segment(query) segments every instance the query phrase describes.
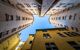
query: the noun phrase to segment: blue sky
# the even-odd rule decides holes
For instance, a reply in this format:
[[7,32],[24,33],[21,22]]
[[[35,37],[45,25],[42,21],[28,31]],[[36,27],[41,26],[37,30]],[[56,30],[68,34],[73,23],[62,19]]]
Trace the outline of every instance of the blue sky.
[[24,29],[19,33],[21,33],[20,37],[21,41],[26,41],[29,36],[29,34],[35,34],[36,33],[36,29],[41,29],[50,28],[54,28],[54,25],[50,24],[49,21],[49,16],[39,17],[36,15],[34,15],[34,20],[33,24],[32,24],[28,27]]

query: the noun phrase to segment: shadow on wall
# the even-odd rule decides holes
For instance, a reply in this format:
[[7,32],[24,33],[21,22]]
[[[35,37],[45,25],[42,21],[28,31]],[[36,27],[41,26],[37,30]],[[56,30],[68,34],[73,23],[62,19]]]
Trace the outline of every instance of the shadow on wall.
[[54,26],[53,25],[49,23],[49,16],[39,17],[36,15],[34,15],[34,20],[33,24],[26,28],[19,33],[21,33],[20,37],[21,41],[26,41],[29,36],[29,34],[33,34],[36,33],[36,29],[41,29],[50,28],[54,28]]

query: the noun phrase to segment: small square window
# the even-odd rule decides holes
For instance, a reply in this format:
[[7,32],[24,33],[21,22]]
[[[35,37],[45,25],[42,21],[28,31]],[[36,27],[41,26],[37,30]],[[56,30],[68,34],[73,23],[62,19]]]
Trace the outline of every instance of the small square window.
[[22,20],[25,20],[25,17],[22,17]]
[[16,31],[16,28],[14,28],[13,27],[12,32]]
[[9,15],[7,14],[5,14],[6,18],[6,21],[9,21]]
[[32,44],[32,41],[30,41],[29,44]]
[[51,38],[49,34],[43,34],[43,37],[47,39],[47,38]]
[[9,16],[11,17],[11,20],[13,20],[13,15]]

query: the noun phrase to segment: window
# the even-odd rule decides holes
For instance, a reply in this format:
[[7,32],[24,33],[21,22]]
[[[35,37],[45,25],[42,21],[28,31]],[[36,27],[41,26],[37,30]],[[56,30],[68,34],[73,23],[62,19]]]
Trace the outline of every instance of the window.
[[80,34],[75,32],[65,32],[63,33],[71,37],[76,36],[80,36]]
[[30,41],[29,44],[32,44],[32,41]]
[[6,22],[7,21],[13,20],[13,15],[5,14],[6,18]]
[[68,43],[73,46],[76,45],[78,44],[73,41],[69,41]]
[[61,27],[64,27],[62,26],[64,25],[60,24]]
[[25,20],[25,17],[22,17],[22,20]]
[[18,29],[21,29],[21,26],[19,26]]
[[71,20],[72,16],[70,14],[69,19],[70,20]]
[[28,20],[28,18],[25,19]]
[[64,18],[66,21],[66,16]]
[[12,32],[16,31],[16,28],[14,28],[13,27]]
[[[67,8],[67,12],[68,11],[72,8]],[[70,5],[69,3],[68,5]]]
[[80,45],[73,41],[68,41],[68,45],[69,44],[74,48],[77,50],[80,50]]
[[62,17],[59,17],[59,21],[61,18]]
[[79,31],[78,28],[75,28],[77,32]]
[[65,19],[63,15],[62,19],[64,20]]
[[74,36],[69,33],[69,32],[65,32],[63,33],[71,37]]
[[2,33],[2,35],[3,37],[7,35],[9,32],[9,30]]
[[74,27],[71,27],[72,30],[74,30]]
[[65,32],[63,33],[71,37],[74,36],[70,34],[70,32]]
[[62,37],[66,37],[66,36],[60,33],[57,33],[58,35]]
[[64,25],[65,28],[68,29],[68,26]]
[[20,16],[16,16],[16,20],[20,20]]
[[52,42],[50,43],[45,43],[46,49],[47,50],[58,50],[58,49],[54,43]]
[[59,24],[55,24],[58,26],[59,26]]
[[47,39],[47,38],[51,38],[49,34],[47,33],[42,35],[44,36],[43,37]]
[[9,21],[9,15],[7,14],[5,14],[6,18],[6,21]]
[[73,32],[67,32],[69,33],[73,36],[77,36],[77,33]]
[[47,32],[47,30],[42,30],[43,32]]
[[74,32],[71,33],[75,35],[77,36],[80,36],[80,33]]
[[11,17],[11,20],[13,20],[13,15],[9,16]]
[[9,33],[9,29],[7,32],[6,30],[6,34],[8,34]]
[[27,7],[32,7],[30,5],[26,3]]
[[0,39],[2,36],[2,31],[0,34]]

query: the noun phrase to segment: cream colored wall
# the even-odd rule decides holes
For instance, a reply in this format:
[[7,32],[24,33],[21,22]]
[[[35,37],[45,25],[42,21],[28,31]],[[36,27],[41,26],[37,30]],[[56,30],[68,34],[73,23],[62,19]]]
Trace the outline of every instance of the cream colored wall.
[[[5,2],[3,3],[1,2],[1,0],[0,0],[0,34],[2,31],[3,33],[9,30],[8,34],[6,36],[0,38],[0,41],[1,39],[5,38],[11,35],[11,34],[14,34],[14,32],[11,32],[13,28],[16,28],[16,32],[21,30],[20,30],[25,28],[31,25],[33,21],[33,17],[31,13],[26,13],[26,12],[22,11],[15,7],[13,7],[8,4],[6,4]],[[5,15],[6,13],[10,15],[13,15],[13,18],[15,18],[12,21],[6,21],[6,18]],[[19,20],[18,21],[16,20],[16,15],[20,16],[21,19]],[[28,18],[28,20],[22,20],[22,17]],[[21,28],[19,28],[20,26]],[[5,4],[4,3],[5,3]]]
[[0,50],[15,50],[15,48],[18,44],[20,40],[19,37],[19,35],[18,34],[14,34],[14,35],[8,38],[1,43],[0,44]]
[[[78,43],[79,43],[80,39],[79,40],[80,36],[78,36],[70,37],[62,33],[65,32],[73,32],[71,31],[63,30],[65,31],[54,30],[48,30],[47,32],[37,31],[32,45],[32,50],[46,50],[45,43],[47,43],[51,42],[55,43],[59,50],[76,50],[74,48],[67,43],[67,41],[74,41]],[[52,37],[48,39],[43,38],[43,34],[46,33],[47,33]],[[67,37],[62,37],[57,34],[59,32],[64,35]]]
[[[74,8],[72,6],[71,10],[66,11],[58,13],[57,15],[57,13],[51,16],[50,18],[50,22],[57,27],[63,27],[68,26],[69,29],[71,29],[71,27],[74,27],[74,32],[76,27],[80,32],[80,13],[79,15],[80,11],[80,4],[79,6]],[[64,20],[62,19],[63,15],[65,17],[66,15],[66,20]],[[55,18],[57,17],[61,17],[60,21],[59,19],[56,19],[58,20],[54,19]],[[69,16],[71,15],[72,16],[71,20],[69,20]],[[75,16],[75,20],[73,20],[74,16]],[[59,25],[62,24],[64,26]],[[76,16],[74,15],[76,14]],[[51,19],[53,18],[53,20]]]
[[[0,28],[4,28],[3,29],[0,29],[0,32],[2,32],[6,30],[7,28],[7,30],[11,29],[15,27],[18,27],[22,25],[29,24],[33,22],[33,18],[32,15],[28,14],[17,9],[15,9],[9,6],[3,5],[5,4],[0,3],[0,8],[1,6],[0,11],[0,25],[1,23]],[[9,22],[5,21],[5,15],[6,13],[10,15],[13,15],[14,16],[14,20],[12,21],[7,21]],[[31,19],[32,20],[24,20],[16,21],[16,15],[20,16],[21,17],[27,17]],[[16,24],[16,25],[15,26],[15,24]],[[4,27],[4,26],[5,26],[6,27]]]

